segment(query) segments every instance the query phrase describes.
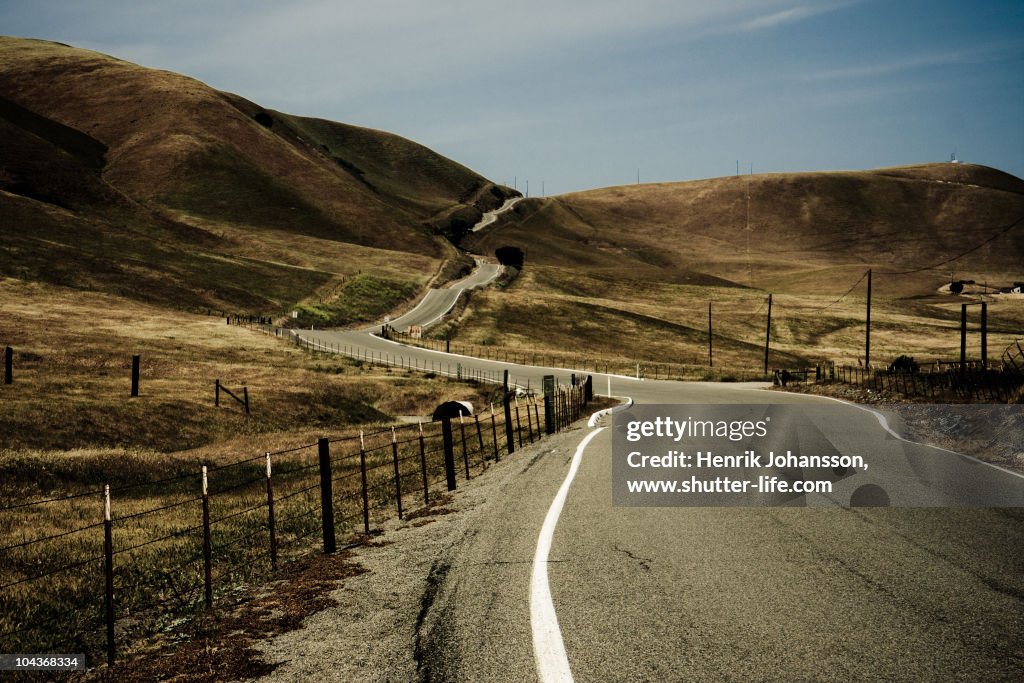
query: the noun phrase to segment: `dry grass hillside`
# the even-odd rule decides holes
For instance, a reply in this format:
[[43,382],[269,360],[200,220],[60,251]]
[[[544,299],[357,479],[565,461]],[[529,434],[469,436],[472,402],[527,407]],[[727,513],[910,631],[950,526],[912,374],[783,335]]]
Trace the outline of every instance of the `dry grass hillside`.
[[[963,164],[935,164],[858,172],[802,173],[728,177],[689,182],[615,187],[519,203],[515,218],[477,236],[472,246],[484,252],[509,243],[525,248],[530,263],[549,265],[585,264],[592,270],[633,273],[652,280],[724,279],[742,286],[785,290],[790,280],[805,281],[807,274],[824,268],[861,264],[895,271],[923,268],[953,259],[950,264],[925,271],[913,280],[924,294],[948,280],[951,269],[959,277],[1020,277],[1020,255],[1024,253],[1024,228],[1005,229],[1024,216],[1024,181],[990,168]],[[843,278],[821,277],[819,284],[824,291],[843,287]]]
[[248,312],[280,312],[305,299],[339,294],[345,280],[360,274],[398,293],[372,307],[379,314],[415,292],[454,251],[442,236],[453,213],[488,210],[510,192],[420,145],[387,133],[267,111],[237,95],[220,92],[183,75],[141,67],[106,55],[39,40],[0,38],[0,205],[8,219],[0,275],[118,293],[160,304],[195,309],[209,307]]
[[[630,360],[707,364],[707,303],[714,303],[714,332],[722,365],[754,370],[762,364],[768,293],[774,293],[772,364],[787,365],[824,358],[853,362],[863,354],[866,271],[873,268],[873,341],[876,361],[909,352],[925,358],[957,356],[959,304],[977,300],[977,295],[958,297],[938,292],[952,277],[1000,287],[1024,280],[1024,181],[991,168],[964,164],[932,164],[856,172],[800,173],[728,177],[691,182],[617,187],[520,202],[508,218],[470,238],[470,247],[484,254],[506,245],[519,246],[526,254],[524,272],[507,290],[477,296],[461,320],[456,338],[475,343],[497,343],[497,330],[516,329],[514,344],[556,350],[596,343],[604,355]],[[989,297],[990,353],[997,355],[1013,339],[1024,336],[1024,301],[1011,297]],[[543,310],[556,309],[543,332],[526,329],[519,321],[534,319]],[[972,337],[970,353],[979,352]]]

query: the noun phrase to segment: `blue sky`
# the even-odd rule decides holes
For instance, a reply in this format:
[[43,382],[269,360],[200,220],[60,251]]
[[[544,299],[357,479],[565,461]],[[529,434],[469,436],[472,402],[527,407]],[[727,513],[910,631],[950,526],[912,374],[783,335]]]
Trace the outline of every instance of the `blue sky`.
[[432,147],[496,181],[549,194],[635,182],[657,182],[731,175],[739,167],[756,172],[852,169],[948,160],[950,155],[1024,176],[1024,3],[866,0],[685,2],[678,0],[622,0],[489,2],[484,0],[246,1],[35,0],[31,2],[0,0],[0,33],[51,39],[105,52],[141,64],[178,71],[271,108],[393,131]]

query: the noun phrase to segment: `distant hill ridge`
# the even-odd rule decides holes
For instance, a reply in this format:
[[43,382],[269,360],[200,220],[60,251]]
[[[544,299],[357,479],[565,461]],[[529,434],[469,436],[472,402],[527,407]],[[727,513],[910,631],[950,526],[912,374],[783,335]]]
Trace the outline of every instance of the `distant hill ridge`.
[[1024,181],[994,168],[962,163],[934,163],[873,170],[743,175],[684,182],[613,187],[520,202],[506,219],[468,239],[469,246],[485,252],[508,243],[528,250],[527,262],[622,274],[626,277],[686,282],[723,279],[747,286],[776,288],[798,273],[851,265],[884,266],[886,270],[922,269],[919,281],[924,292],[950,274],[983,272],[1021,279],[1024,256]]

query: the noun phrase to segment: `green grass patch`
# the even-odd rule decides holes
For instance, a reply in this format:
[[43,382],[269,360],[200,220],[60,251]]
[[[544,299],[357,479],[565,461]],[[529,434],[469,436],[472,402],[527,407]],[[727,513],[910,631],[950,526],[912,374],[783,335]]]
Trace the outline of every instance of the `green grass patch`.
[[347,279],[332,297],[318,304],[306,303],[298,305],[299,316],[294,322],[300,327],[317,326],[339,326],[375,320],[416,294],[417,288],[413,283],[363,274]]

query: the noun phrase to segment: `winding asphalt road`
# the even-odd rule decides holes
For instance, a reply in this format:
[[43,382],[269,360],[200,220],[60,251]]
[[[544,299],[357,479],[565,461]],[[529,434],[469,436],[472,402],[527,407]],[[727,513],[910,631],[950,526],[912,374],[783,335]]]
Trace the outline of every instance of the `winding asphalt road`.
[[411,325],[419,325],[426,328],[436,323],[455,306],[457,300],[461,293],[486,284],[496,278],[501,271],[500,265],[476,259],[477,266],[471,274],[460,280],[451,283],[441,288],[431,288],[415,308],[389,322],[396,329],[403,332]]
[[[489,501],[473,527],[438,560],[437,592],[422,619],[423,681],[1024,681],[1024,510],[1018,507],[762,508],[617,507],[612,505],[612,448],[607,426],[581,428],[546,441],[501,493]],[[817,425],[835,443],[869,442],[891,451],[890,485],[909,467],[919,504],[977,505],[985,496],[959,499],[957,490],[999,490],[1000,500],[1024,504],[1024,478],[964,457],[900,441],[874,414],[856,406],[837,404],[838,416]],[[327,349],[418,367],[495,379],[508,367],[515,382],[537,387],[546,373],[568,382],[570,371],[478,360],[401,346],[358,332],[302,332],[302,337]],[[646,381],[596,374],[596,390],[657,404],[778,403],[825,404],[824,399],[765,391],[760,386]]]
[[511,210],[524,197],[513,197],[505,201],[502,206],[494,210],[490,211],[484,213],[480,221],[473,227],[472,232],[476,232],[481,230],[496,222],[499,216]]

